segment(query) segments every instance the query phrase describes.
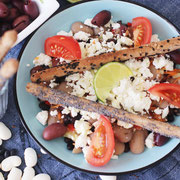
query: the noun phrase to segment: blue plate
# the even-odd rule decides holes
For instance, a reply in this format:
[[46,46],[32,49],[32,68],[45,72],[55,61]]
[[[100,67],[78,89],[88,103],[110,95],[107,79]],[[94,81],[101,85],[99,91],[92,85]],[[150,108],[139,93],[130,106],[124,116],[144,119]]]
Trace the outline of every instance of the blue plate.
[[[88,18],[91,18],[100,11],[105,9],[111,11],[114,21],[122,20],[124,23],[132,21],[132,18],[139,16],[146,16],[152,23],[153,32],[159,35],[160,39],[166,39],[179,35],[177,29],[168,21],[162,17],[148,9],[132,3],[120,1],[110,1],[104,0],[102,1],[92,1],[79,3],[60,12],[50,19],[42,26],[39,28],[29,41],[24,50],[21,57],[19,69],[17,75],[16,87],[17,93],[17,98],[23,123],[28,131],[33,137],[37,143],[41,145],[45,150],[58,160],[74,168],[91,172],[103,174],[112,174],[128,172],[140,169],[156,162],[161,159],[174,149],[180,142],[178,139],[172,139],[165,145],[161,147],[155,147],[152,149],[147,149],[142,154],[136,155],[129,152],[119,156],[119,160],[112,160],[106,165],[102,167],[93,167],[86,162],[82,154],[78,154],[76,155],[66,149],[66,145],[61,138],[51,141],[43,141],[42,134],[44,127],[37,120],[35,117],[40,110],[38,106],[37,98],[27,93],[25,89],[27,82],[30,82],[30,70],[33,66],[33,59],[42,52],[44,52],[44,42],[47,37],[55,35],[61,30],[69,31],[72,23],[76,21],[83,21]],[[176,118],[174,123],[180,126],[180,118]],[[27,63],[32,66],[27,67]]]

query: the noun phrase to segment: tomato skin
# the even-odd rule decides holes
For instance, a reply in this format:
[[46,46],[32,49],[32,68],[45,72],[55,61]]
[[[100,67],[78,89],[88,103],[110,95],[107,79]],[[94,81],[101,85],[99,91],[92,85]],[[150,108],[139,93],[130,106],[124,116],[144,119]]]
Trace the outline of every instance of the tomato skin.
[[[88,163],[94,166],[102,166],[108,163],[110,160],[112,156],[114,149],[115,144],[114,135],[111,123],[110,122],[105,116],[101,115],[100,119],[98,120],[98,124],[93,135],[91,144],[86,155],[86,159]],[[103,139],[104,144],[103,144],[96,140],[98,140],[99,135],[100,135],[105,138]],[[98,153],[98,150],[103,153],[99,155]],[[97,134],[103,132],[104,132],[105,130],[105,134]],[[98,149],[100,145],[100,148],[103,147],[103,149],[99,149]],[[96,149],[96,147],[97,148],[97,152]]]
[[57,36],[50,37],[45,40],[44,48],[45,50],[45,54],[50,56],[53,57],[62,57],[62,58],[70,60],[81,59],[81,50],[79,44],[74,38],[70,36],[56,35]]
[[179,84],[165,83],[159,83],[161,84],[157,84],[152,87],[148,90],[150,93],[156,96],[162,97],[170,103],[180,108],[180,86]]
[[[136,38],[134,39],[135,43],[135,46],[138,46],[150,43],[151,42],[152,30],[152,26],[150,20],[145,17],[135,17],[137,18],[133,18],[132,23],[133,30],[133,34],[135,34]],[[134,32],[137,31],[136,33]]]

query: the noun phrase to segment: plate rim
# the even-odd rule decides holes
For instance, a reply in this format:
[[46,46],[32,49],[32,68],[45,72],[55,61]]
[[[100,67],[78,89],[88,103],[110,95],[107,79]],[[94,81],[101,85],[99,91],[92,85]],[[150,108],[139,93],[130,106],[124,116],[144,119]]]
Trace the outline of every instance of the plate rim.
[[[89,173],[93,174],[106,175],[120,175],[132,173],[137,172],[139,172],[148,168],[150,168],[156,166],[156,165],[164,160],[174,152],[180,147],[180,143],[177,144],[170,152],[160,159],[146,166],[136,169],[128,171],[122,172],[112,172],[114,173],[106,172],[101,172],[88,170],[81,168],[78,167],[64,161],[57,157],[45,148],[37,139],[33,134],[26,123],[26,122],[21,112],[20,107],[17,96],[17,91],[16,87],[17,79],[17,73],[16,76],[14,78],[14,85],[13,91],[16,108],[20,116],[20,118],[21,122],[28,133],[42,149],[46,151],[49,155],[57,160],[57,162],[59,162],[69,167],[80,171]],[[92,1],[102,1],[100,0],[86,0],[67,5],[65,7],[61,7],[51,16],[29,36],[23,45],[20,51],[18,57],[19,62],[25,49],[28,44],[28,43],[39,28],[50,19],[59,13],[69,8],[77,5],[80,4]],[[173,24],[170,20],[157,11],[151,8],[137,2],[133,2],[130,0],[115,0],[113,1],[117,1],[126,2],[132,4],[137,5],[153,12],[159,16],[163,19],[169,24],[175,28],[178,33],[180,33],[180,31],[177,26]]]

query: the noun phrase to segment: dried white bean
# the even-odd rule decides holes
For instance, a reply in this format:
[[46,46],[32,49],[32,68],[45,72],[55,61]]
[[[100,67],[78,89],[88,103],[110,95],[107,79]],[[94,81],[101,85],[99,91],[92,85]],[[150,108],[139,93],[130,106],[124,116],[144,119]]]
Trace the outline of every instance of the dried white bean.
[[42,173],[37,175],[31,180],[51,180],[50,176],[48,174],[44,174]]
[[3,174],[0,172],[0,180],[4,180]]
[[1,138],[0,140],[0,144],[1,146],[3,142]]
[[9,157],[8,157],[1,162],[2,170],[6,172],[10,171],[13,167],[17,167],[21,165],[21,161],[22,162],[20,157],[18,156],[11,156]]
[[7,180],[20,180],[22,175],[22,171],[18,168],[13,167],[8,175],[8,176]]
[[28,167],[32,167],[36,165],[37,161],[37,156],[36,151],[32,148],[28,147],[30,148],[26,148],[24,152],[24,157],[26,166]]
[[22,180],[32,180],[35,175],[35,170],[31,167],[26,167],[24,170],[23,177],[22,175]]
[[6,140],[10,139],[12,135],[10,129],[9,131],[9,127],[8,129],[5,124],[2,122],[0,122],[0,139],[5,140]]
[[43,154],[47,154],[47,152],[43,149],[41,147],[40,152]]
[[100,175],[100,178],[103,180],[116,180],[118,178],[115,176],[110,176]]

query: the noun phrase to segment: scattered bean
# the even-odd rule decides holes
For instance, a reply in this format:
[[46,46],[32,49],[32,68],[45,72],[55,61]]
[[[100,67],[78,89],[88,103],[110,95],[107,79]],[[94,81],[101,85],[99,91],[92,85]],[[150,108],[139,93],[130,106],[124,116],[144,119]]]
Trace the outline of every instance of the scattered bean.
[[126,129],[120,126],[116,125],[114,125],[113,128],[114,134],[117,139],[121,142],[125,143],[130,141],[133,135],[133,129],[132,128]]
[[91,35],[92,37],[94,34],[94,33],[93,29],[89,26],[88,26],[81,22],[76,22],[72,24],[71,29],[74,34],[77,33],[81,31]]
[[18,156],[11,156],[5,159],[1,162],[2,170],[6,172],[10,171],[13,167],[17,167],[21,165],[21,158]]
[[118,178],[115,176],[110,176],[100,175],[100,178],[103,180],[116,180]]
[[32,180],[35,175],[35,170],[31,167],[26,167],[24,170],[23,175],[21,180]]
[[0,172],[0,180],[4,180],[3,174]]
[[103,26],[109,22],[111,18],[111,12],[106,10],[104,10],[102,11],[95,15],[96,16],[92,19],[91,23],[98,26],[98,27]]
[[54,123],[50,125],[45,128],[43,132],[43,138],[46,140],[52,140],[56,138],[61,137],[66,133],[67,129],[67,127],[60,123]]
[[22,171],[18,168],[13,167],[8,175],[8,179],[6,180],[20,180],[22,175]]
[[3,122],[0,122],[0,139],[5,140],[6,140],[10,139],[12,135],[11,132],[6,126]]
[[143,130],[136,130],[130,142],[129,143],[130,148],[131,152],[135,154],[139,154],[143,152],[144,151],[145,141],[145,135]]
[[42,174],[44,173],[40,174],[39,174],[32,178],[34,179],[31,180],[51,180],[50,176],[47,174]]
[[28,147],[30,148],[26,148],[24,152],[24,157],[26,166],[29,167],[34,167],[37,163],[37,156],[36,151],[32,148]]

